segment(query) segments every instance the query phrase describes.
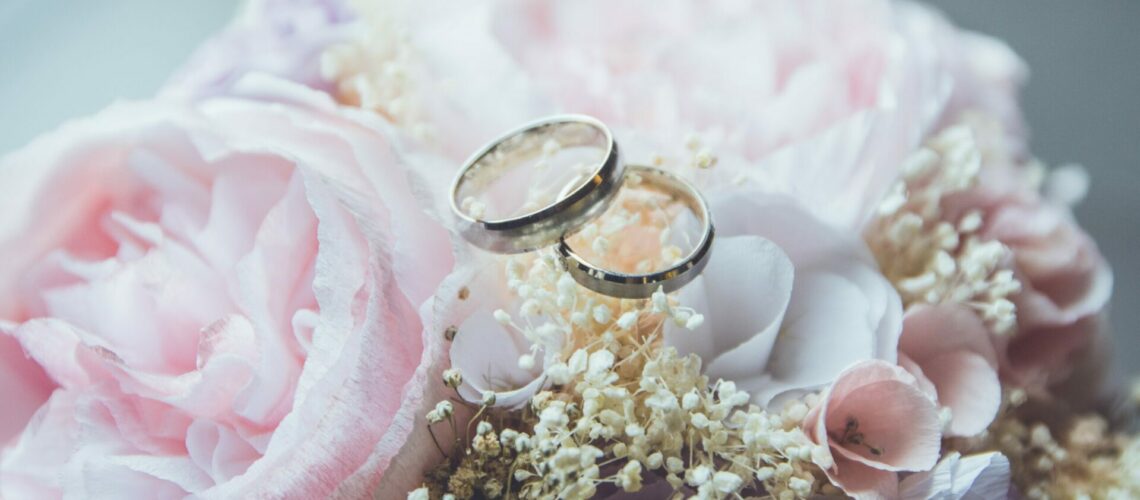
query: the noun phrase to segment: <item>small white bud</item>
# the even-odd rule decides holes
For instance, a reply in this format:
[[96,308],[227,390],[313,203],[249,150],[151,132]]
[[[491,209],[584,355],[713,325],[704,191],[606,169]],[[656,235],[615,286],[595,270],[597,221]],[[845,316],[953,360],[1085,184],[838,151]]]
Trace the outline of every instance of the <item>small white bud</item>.
[[518,362],[518,368],[525,370],[532,370],[535,365],[535,360],[533,355],[529,354],[524,354],[519,357]]
[[595,254],[602,255],[608,252],[609,247],[609,243],[607,239],[603,237],[599,236],[593,240],[592,247],[591,247]]
[[482,436],[487,434],[493,431],[493,425],[486,421],[480,421],[476,427],[476,431],[477,435]]
[[595,307],[592,312],[595,321],[600,324],[607,324],[612,318],[612,313],[610,309],[606,305],[602,304]]
[[695,408],[699,405],[700,401],[700,397],[694,389],[684,395],[682,398],[682,408],[685,410],[691,410]]
[[457,369],[449,368],[443,372],[443,380],[445,385],[450,388],[458,388],[462,384],[463,380],[461,373]]
[[446,401],[440,401],[436,406],[434,411],[438,414],[441,419],[446,419],[452,416],[454,410],[453,406],[450,402],[445,400]]
[[501,309],[496,309],[493,313],[494,319],[501,324],[506,325],[511,324],[511,318],[510,314],[505,311]]
[[700,314],[694,314],[690,317],[689,317],[685,324],[686,329],[694,330],[702,325],[704,321],[704,316]]
[[637,322],[638,318],[638,313],[634,311],[624,313],[618,320],[617,323],[618,327],[624,330],[628,330],[632,328]]

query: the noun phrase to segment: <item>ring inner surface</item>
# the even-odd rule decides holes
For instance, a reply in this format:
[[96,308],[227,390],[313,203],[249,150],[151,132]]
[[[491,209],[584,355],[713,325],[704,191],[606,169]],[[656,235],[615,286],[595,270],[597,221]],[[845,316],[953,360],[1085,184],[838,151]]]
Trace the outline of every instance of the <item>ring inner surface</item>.
[[611,146],[609,136],[597,126],[584,122],[556,122],[537,126],[515,134],[496,144],[476,160],[460,179],[455,195],[458,206],[462,213],[473,220],[490,223],[509,221],[533,215],[552,208],[558,201],[583,188],[598,172],[610,151]]
[[567,246],[585,263],[613,275],[640,276],[666,271],[692,258],[701,245],[707,229],[708,215],[704,206],[686,184],[671,175],[642,167],[629,167],[625,184],[611,207],[598,219],[567,239]]

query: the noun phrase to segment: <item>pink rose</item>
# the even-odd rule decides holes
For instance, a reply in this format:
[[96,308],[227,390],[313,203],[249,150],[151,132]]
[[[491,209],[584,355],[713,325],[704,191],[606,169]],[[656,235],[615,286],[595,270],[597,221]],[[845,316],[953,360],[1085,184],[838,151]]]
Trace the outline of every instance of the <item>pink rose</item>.
[[824,395],[822,403],[810,411],[804,422],[804,430],[815,443],[824,446],[825,452],[814,459],[832,482],[857,499],[886,499],[899,497],[899,471],[923,471],[931,469],[938,460],[941,442],[940,424],[936,405],[918,385],[917,380],[905,370],[890,363],[875,360],[861,362],[845,369]]
[[997,356],[989,330],[979,317],[966,306],[948,304],[939,306],[917,305],[906,311],[899,346],[899,364],[909,370],[937,401],[939,405],[950,410],[951,419],[945,434],[951,436],[973,436],[985,430],[996,416],[1001,404],[1001,387],[997,371]]
[[1079,228],[1068,208],[1043,197],[1033,187],[1029,169],[1012,164],[1013,159],[991,155],[982,169],[978,187],[950,197],[943,204],[950,221],[971,210],[980,210],[984,224],[980,232],[983,238],[1000,242],[1012,251],[1014,274],[1021,284],[1021,291],[1012,298],[1017,310],[1017,329],[1012,338],[1003,339],[999,352],[1003,375],[1019,385],[1035,388],[1063,379],[1070,371],[1077,355],[1090,345],[1100,326],[1100,316],[1108,302],[1112,289],[1112,273],[1091,238]]
[[412,199],[409,175],[369,114],[336,108],[325,96],[286,82],[258,79],[237,84],[259,98],[209,98],[195,105],[155,102],[117,105],[95,117],[73,122],[0,162],[0,319],[0,386],[9,400],[0,434],[7,443],[0,458],[0,497],[17,498],[56,496],[111,497],[362,497],[379,488],[403,492],[414,488],[424,467],[439,458],[426,434],[425,407],[443,398],[439,376],[447,361],[442,329],[421,319],[432,307],[431,293],[452,265],[448,234]]

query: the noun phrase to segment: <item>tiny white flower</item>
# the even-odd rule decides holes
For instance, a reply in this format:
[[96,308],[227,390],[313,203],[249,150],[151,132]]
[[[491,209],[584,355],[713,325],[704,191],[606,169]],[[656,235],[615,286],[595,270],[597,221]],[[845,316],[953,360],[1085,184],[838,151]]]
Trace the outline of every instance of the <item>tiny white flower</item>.
[[774,477],[776,472],[773,467],[762,467],[757,469],[755,475],[756,479],[760,482],[764,482],[769,480]]
[[571,323],[579,327],[588,327],[589,315],[582,311],[576,311],[571,314]]
[[712,470],[706,465],[700,465],[694,468],[688,470],[687,477],[688,483],[692,486],[698,487],[708,482],[712,477]]
[[726,494],[732,493],[738,491],[743,484],[743,479],[739,476],[731,472],[721,471],[714,474],[712,480],[714,487],[720,492]]
[[593,308],[593,317],[596,322],[603,325],[608,323],[612,318],[612,313],[609,307],[604,304],[602,304]]
[[571,381],[573,376],[569,367],[566,363],[556,363],[546,368],[546,374],[549,376],[552,383],[558,385],[563,385],[567,384]]
[[682,408],[685,410],[691,410],[697,407],[700,403],[700,397],[695,389],[685,394],[682,398]]
[[518,361],[518,365],[520,369],[526,370],[530,370],[534,368],[535,364],[535,360],[533,355],[529,354],[524,354],[519,357]]
[[788,480],[788,485],[791,490],[802,497],[808,496],[811,492],[812,483],[802,478],[794,477]]
[[586,371],[588,364],[588,354],[585,349],[577,349],[570,357],[567,364],[572,374],[577,374]]
[[482,392],[481,397],[481,401],[482,405],[487,406],[494,406],[496,402],[497,396],[495,392],[488,390]]
[[710,422],[707,416],[703,413],[698,412],[691,414],[690,420],[692,425],[698,429],[704,429],[708,427]]
[[496,309],[493,313],[494,319],[501,324],[506,325],[511,324],[511,318],[510,314],[505,311],[501,309]]
[[628,330],[632,328],[637,322],[638,318],[638,313],[635,311],[630,311],[625,313],[618,319],[617,323],[618,327],[624,330]]
[[493,425],[486,421],[480,421],[476,427],[476,431],[477,435],[482,436],[487,434],[493,431]]
[[647,407],[663,411],[670,411],[678,408],[678,404],[676,396],[670,391],[664,389],[660,389],[644,401]]
[[694,314],[689,317],[685,323],[685,327],[690,330],[694,330],[702,325],[704,321],[704,316],[700,314]]
[[615,359],[614,354],[607,350],[599,350],[589,355],[587,373],[590,377],[597,377],[602,375],[606,372],[613,366]]
[[594,252],[599,255],[603,255],[607,253],[609,248],[609,241],[605,237],[599,236],[593,240],[592,247],[591,247]]
[[537,316],[540,311],[540,306],[537,300],[531,299],[526,299],[520,308],[520,312],[525,316]]
[[642,472],[642,467],[641,463],[635,460],[631,460],[625,465],[617,475],[618,485],[626,492],[635,492],[640,490],[642,486],[641,474]]
[[446,401],[441,401],[436,405],[435,410],[442,419],[447,419],[453,414],[454,410],[453,406],[451,402],[444,400]]
[[463,379],[459,370],[453,368],[449,368],[443,372],[442,377],[445,385],[450,388],[456,388],[462,385]]
[[662,453],[658,451],[653,453],[648,456],[646,460],[646,464],[649,469],[653,470],[657,469],[661,467],[664,461]]
[[429,491],[427,487],[421,487],[408,493],[407,500],[430,500],[430,496]]

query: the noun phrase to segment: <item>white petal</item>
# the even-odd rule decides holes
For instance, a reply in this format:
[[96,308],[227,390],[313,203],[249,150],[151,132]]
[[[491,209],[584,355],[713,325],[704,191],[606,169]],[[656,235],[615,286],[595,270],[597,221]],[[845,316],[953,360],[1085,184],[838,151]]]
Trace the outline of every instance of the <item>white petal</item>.
[[1008,459],[998,452],[981,453],[963,457],[954,452],[945,457],[930,471],[910,475],[900,482],[900,496],[905,500],[956,500],[966,498],[1004,498],[1008,495],[1010,484],[1010,467]]
[[[693,292],[704,291],[703,309],[696,308],[707,320],[693,332],[667,323],[665,334],[667,345],[676,345],[683,354],[691,352],[716,357],[703,357],[709,377],[732,380],[747,376],[766,364],[791,295],[794,271],[790,261],[781,249],[771,242],[757,236],[737,236],[719,240],[710,261],[701,277],[702,287]],[[683,293],[681,299],[683,306],[687,296]]]

